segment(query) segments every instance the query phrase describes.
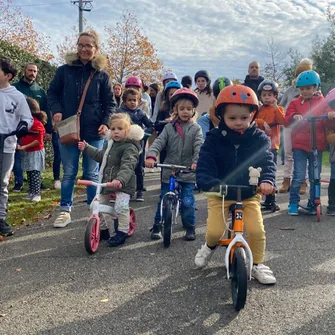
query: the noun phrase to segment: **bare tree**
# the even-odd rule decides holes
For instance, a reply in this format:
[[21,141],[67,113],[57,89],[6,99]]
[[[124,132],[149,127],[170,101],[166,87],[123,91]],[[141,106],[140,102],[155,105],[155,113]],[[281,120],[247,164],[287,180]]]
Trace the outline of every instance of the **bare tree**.
[[265,65],[263,73],[266,78],[271,79],[278,83],[280,83],[285,79],[285,75],[284,70],[285,66],[286,54],[281,48],[275,41],[273,37],[270,37],[267,42],[267,49],[266,53],[268,62]]

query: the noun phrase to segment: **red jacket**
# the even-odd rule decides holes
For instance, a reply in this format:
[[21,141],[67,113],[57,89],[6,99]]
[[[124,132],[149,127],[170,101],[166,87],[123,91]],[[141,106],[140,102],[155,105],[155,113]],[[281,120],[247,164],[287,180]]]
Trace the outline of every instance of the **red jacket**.
[[[312,116],[319,116],[327,114],[327,106],[325,98],[320,94],[307,101],[303,100],[301,96],[291,101],[287,109],[285,119],[285,127],[293,127],[292,136],[291,135],[292,145],[292,149],[297,149],[312,152],[312,141],[310,127],[310,122],[304,121],[297,121],[293,120],[293,115]],[[325,130],[325,126],[326,122],[324,120],[320,121],[316,121],[316,133],[317,147],[318,151],[324,151],[326,146]]]
[[37,146],[30,148],[24,151],[29,152],[38,151],[44,149],[44,141],[45,129],[41,121],[40,121],[35,117],[33,117],[34,121],[32,126],[29,131],[35,131],[39,133],[35,135],[27,135],[21,138],[20,140],[22,144],[22,146],[27,145],[31,143],[35,140],[38,140],[39,144]]

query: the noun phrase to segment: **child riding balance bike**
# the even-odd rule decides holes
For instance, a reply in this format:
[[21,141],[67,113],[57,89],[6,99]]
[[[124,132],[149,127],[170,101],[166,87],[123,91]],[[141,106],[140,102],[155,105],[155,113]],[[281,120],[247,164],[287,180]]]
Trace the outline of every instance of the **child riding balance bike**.
[[[257,129],[254,122],[258,109],[258,98],[251,88],[241,85],[233,85],[225,88],[221,91],[215,104],[216,114],[220,121],[219,126],[208,133],[200,152],[196,173],[197,184],[200,189],[206,192],[215,186],[223,184],[249,186],[249,166],[259,167],[263,170],[259,180],[260,192],[265,195],[272,194],[275,182],[276,168],[270,148],[270,140],[263,131]],[[261,211],[259,194],[255,195],[251,189],[241,189],[241,199],[244,209],[244,221],[248,235],[248,241],[253,257],[252,276],[263,284],[276,284],[276,279],[269,267],[263,264],[265,255],[265,233]],[[201,268],[207,265],[226,229],[226,219],[230,206],[236,203],[237,191],[231,188],[225,196],[226,200],[223,209],[222,204],[222,198],[218,196],[208,196],[208,214],[206,234],[206,242],[198,251],[195,257],[195,263],[197,267]]]
[[[88,145],[85,141],[79,142],[78,148],[93,159],[101,164],[99,175],[99,182],[103,184],[101,193],[96,201],[92,201],[93,211],[95,218],[98,212],[96,205],[109,205],[110,193],[114,191],[116,196],[114,208],[118,218],[118,228],[114,235],[110,236],[110,230],[113,229],[109,223],[107,217],[101,213],[99,213],[103,224],[101,232],[94,228],[96,242],[101,235],[101,239],[107,239],[110,246],[115,247],[123,244],[127,238],[129,230],[130,214],[129,204],[130,196],[134,194],[136,189],[136,184],[135,169],[141,149],[141,140],[144,136],[144,132],[142,128],[136,125],[131,125],[131,119],[127,114],[121,113],[117,113],[112,116],[110,123],[110,130],[107,135],[107,140],[102,150],[100,150]],[[91,250],[88,243],[88,252],[97,250]],[[99,227],[99,221],[97,218],[97,226]],[[108,228],[104,225],[107,221]],[[87,183],[80,181],[81,184]]]

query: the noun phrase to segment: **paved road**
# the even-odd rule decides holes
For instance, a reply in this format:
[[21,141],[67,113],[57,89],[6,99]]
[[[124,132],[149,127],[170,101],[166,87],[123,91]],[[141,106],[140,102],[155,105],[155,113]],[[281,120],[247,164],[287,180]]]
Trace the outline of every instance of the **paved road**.
[[[278,282],[274,287],[264,287],[254,281],[250,282],[246,308],[238,314],[231,308],[230,283],[226,280],[223,265],[224,248],[217,250],[208,268],[201,270],[194,269],[193,259],[204,238],[206,211],[206,201],[203,196],[197,195],[198,218],[197,241],[187,242],[182,239],[183,234],[180,224],[175,230],[173,241],[169,249],[164,249],[160,242],[150,240],[149,229],[152,224],[159,186],[158,174],[148,174],[148,190],[145,203],[134,203],[138,219],[138,228],[135,235],[122,248],[112,249],[103,244],[96,255],[88,257],[83,246],[83,234],[88,213],[82,198],[78,198],[73,213],[74,222],[65,229],[52,229],[51,222],[18,230],[15,236],[0,244],[0,280],[2,285],[0,292],[0,334],[121,334],[156,334],[258,334],[335,334],[335,232],[335,218],[323,216],[320,224],[315,222],[315,217],[304,215],[291,218],[286,213],[288,196],[280,196],[279,201],[283,210],[275,214],[264,214],[267,233],[267,262],[275,272]],[[295,230],[282,230],[289,227]]]

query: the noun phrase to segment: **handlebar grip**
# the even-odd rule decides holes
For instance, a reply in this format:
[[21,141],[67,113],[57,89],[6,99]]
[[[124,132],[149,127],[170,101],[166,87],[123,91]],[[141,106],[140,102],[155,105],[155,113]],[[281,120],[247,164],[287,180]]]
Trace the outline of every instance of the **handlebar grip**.
[[88,180],[82,180],[78,179],[77,182],[78,185],[82,185],[91,186],[93,185],[93,182]]

